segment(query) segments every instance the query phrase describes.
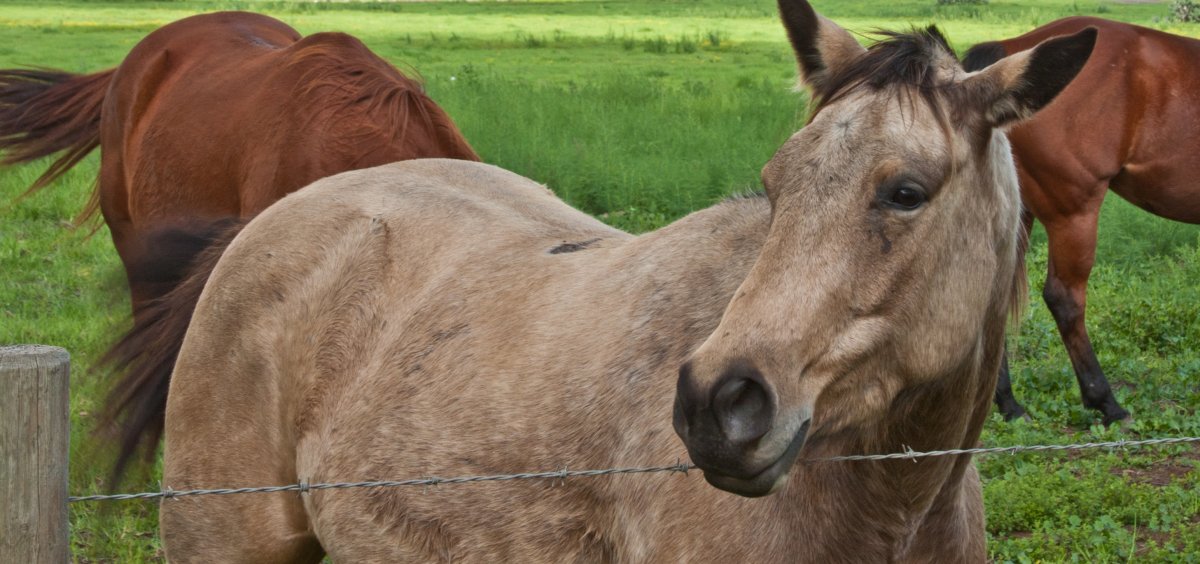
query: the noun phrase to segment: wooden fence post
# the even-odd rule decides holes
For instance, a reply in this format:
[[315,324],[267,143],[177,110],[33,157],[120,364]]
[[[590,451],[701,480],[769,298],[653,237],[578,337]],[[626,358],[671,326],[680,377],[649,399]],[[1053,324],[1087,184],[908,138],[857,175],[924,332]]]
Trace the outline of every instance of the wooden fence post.
[[69,561],[67,495],[69,432],[69,354],[62,348],[37,345],[0,346],[0,563],[64,563]]

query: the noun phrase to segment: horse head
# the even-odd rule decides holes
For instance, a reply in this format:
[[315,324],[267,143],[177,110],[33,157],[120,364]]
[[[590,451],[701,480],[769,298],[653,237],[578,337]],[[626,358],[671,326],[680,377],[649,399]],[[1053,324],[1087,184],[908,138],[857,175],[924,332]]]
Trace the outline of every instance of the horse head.
[[757,262],[729,304],[718,327],[679,370],[674,423],[691,456],[713,486],[743,495],[761,496],[781,488],[801,451],[810,452],[838,437],[858,437],[858,448],[883,448],[888,425],[981,425],[987,410],[928,410],[920,390],[956,388],[965,402],[989,401],[994,385],[1006,319],[1016,292],[1020,199],[1010,146],[1001,129],[1047,105],[1084,65],[1095,41],[1094,29],[1051,40],[976,73],[965,72],[937,28],[887,34],[870,48],[863,48],[848,32],[816,13],[806,1],[780,0],[781,13],[804,79],[817,104],[809,122],[780,148],[761,173],[773,213],[769,233]]

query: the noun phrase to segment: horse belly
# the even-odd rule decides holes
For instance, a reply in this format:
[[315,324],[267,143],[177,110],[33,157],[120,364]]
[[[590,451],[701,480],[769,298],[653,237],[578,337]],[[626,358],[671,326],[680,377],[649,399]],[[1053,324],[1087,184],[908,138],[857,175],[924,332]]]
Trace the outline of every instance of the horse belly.
[[1148,212],[1164,218],[1187,223],[1200,223],[1200,181],[1196,178],[1200,170],[1200,163],[1181,163],[1177,161],[1143,165],[1133,164],[1127,165],[1110,183],[1110,189],[1129,202]]

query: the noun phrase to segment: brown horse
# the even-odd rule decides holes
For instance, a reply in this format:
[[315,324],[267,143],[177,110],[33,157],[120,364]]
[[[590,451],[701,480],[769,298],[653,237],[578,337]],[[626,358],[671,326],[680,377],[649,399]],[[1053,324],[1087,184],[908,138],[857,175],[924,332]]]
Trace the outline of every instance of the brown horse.
[[[305,37],[276,19],[252,13],[226,12],[189,17],[156,30],[135,46],[119,68],[83,76],[44,70],[0,70],[0,149],[7,152],[0,164],[14,164],[65,152],[30,189],[44,188],[99,145],[101,160],[98,188],[81,219],[101,210],[128,275],[135,318],[135,331],[106,357],[123,373],[111,396],[108,416],[146,432],[123,436],[116,476],[140,443],[152,454],[161,430],[168,382],[157,375],[170,372],[191,309],[155,301],[180,284],[195,256],[211,241],[223,238],[221,226],[199,232],[216,218],[250,218],[285,195],[326,175],[424,156],[479,160],[446,113],[422,92],[422,88],[353,37],[340,33],[319,33]],[[159,333],[166,316],[182,324],[179,333]]]
[[[1128,24],[1087,17],[1060,19],[1014,39],[980,44],[970,49],[963,60],[967,70],[979,70],[1008,55],[1030,49],[1048,38],[1095,26],[1099,31],[1093,56],[1070,87],[1034,119],[1016,126],[1009,134],[1015,153],[1025,211],[1023,222],[1027,232],[1034,217],[1044,225],[1048,238],[1048,272],[1042,295],[1058,326],[1076,374],[1085,406],[1102,412],[1105,425],[1127,418],[1129,413],[1119,405],[1100,367],[1085,327],[1087,282],[1094,263],[1098,217],[1102,202],[1109,188],[1128,201],[1156,215],[1183,222],[1200,223],[1200,131],[1196,128],[1200,113],[1200,41]],[[995,400],[1008,419],[1025,413],[1013,396],[1005,366]]]
[[345,171],[425,156],[479,160],[447,115],[411,80],[351,36],[340,33],[320,33],[305,37],[278,20],[252,13],[226,12],[192,16],[162,27],[140,41],[118,68],[83,76],[54,71],[29,69],[0,70],[0,150],[6,153],[0,164],[21,163],[64,152],[30,189],[44,188],[98,146],[102,152],[98,187],[81,220],[100,209],[128,273],[134,310],[173,287],[179,276],[138,269],[141,261],[162,262],[157,256],[146,257],[142,242],[148,229],[227,217],[251,217],[284,195],[321,178]]
[[799,457],[975,445],[987,416],[1018,276],[1019,196],[1009,145],[997,128],[1038,110],[1073,77],[1090,53],[1094,31],[1055,40],[971,76],[964,72],[937,30],[892,35],[868,50],[801,0],[782,0],[779,5],[805,80],[822,102],[808,125],[789,140],[762,171],[766,196],[731,200],[640,237],[629,236],[567,206],[541,185],[488,165],[447,160],[410,161],[329,177],[281,200],[249,223],[223,253],[201,295],[170,385],[163,484],[176,489],[412,476],[502,473],[533,468],[608,467],[676,459],[685,447],[712,485],[759,500],[727,495],[692,477],[506,483],[439,489],[348,490],[203,497],[162,503],[160,533],[174,562],[317,562],[325,551],[336,561],[648,561],[984,561],[983,514],[979,478],[969,456],[898,462],[792,464]]

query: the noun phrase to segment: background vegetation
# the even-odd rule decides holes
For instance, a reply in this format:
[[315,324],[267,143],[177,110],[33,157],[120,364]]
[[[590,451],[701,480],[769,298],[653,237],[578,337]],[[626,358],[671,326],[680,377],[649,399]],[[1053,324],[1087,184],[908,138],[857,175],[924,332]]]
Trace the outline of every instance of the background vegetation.
[[[574,205],[632,232],[653,229],[734,192],[757,189],[758,169],[803,119],[806,99],[790,90],[796,72],[771,0],[677,0],[469,3],[73,2],[0,3],[0,67],[41,64],[83,73],[116,65],[143,35],[165,23],[206,10],[247,9],[274,14],[305,33],[327,30],[349,31],[395,64],[419,70],[431,95],[450,112],[485,160],[546,183]],[[1136,421],[1122,429],[1104,430],[1093,413],[1082,408],[1067,357],[1039,293],[1046,262],[1044,234],[1037,231],[1029,257],[1031,308],[1011,337],[1015,387],[1034,419],[1005,425],[995,414],[982,438],[988,446],[1200,434],[1196,411],[1200,403],[1200,228],[1155,218],[1116,198],[1108,198],[1101,221],[1098,266],[1090,284],[1089,324],[1100,359]],[[982,458],[991,554],[996,561],[1200,561],[1200,449],[1176,447],[1127,453],[1031,454]],[[22,201],[17,198],[42,169],[42,165],[0,170],[0,343],[34,342],[64,346],[73,354],[71,489],[79,494],[102,490],[110,454],[91,433],[106,376],[91,368],[98,355],[127,320],[122,276],[106,230],[73,229],[69,221],[84,205],[96,174],[95,155],[57,185]],[[1065,15],[1094,14],[1198,36],[1200,27],[1171,22],[1168,3],[1053,0],[993,0],[986,4],[906,0],[815,0],[818,10],[857,32],[938,23],[961,50],[978,41],[1008,37]],[[155,504],[142,502],[71,506],[74,554],[81,562],[159,560]],[[149,467],[123,489],[155,488],[158,469]]]

